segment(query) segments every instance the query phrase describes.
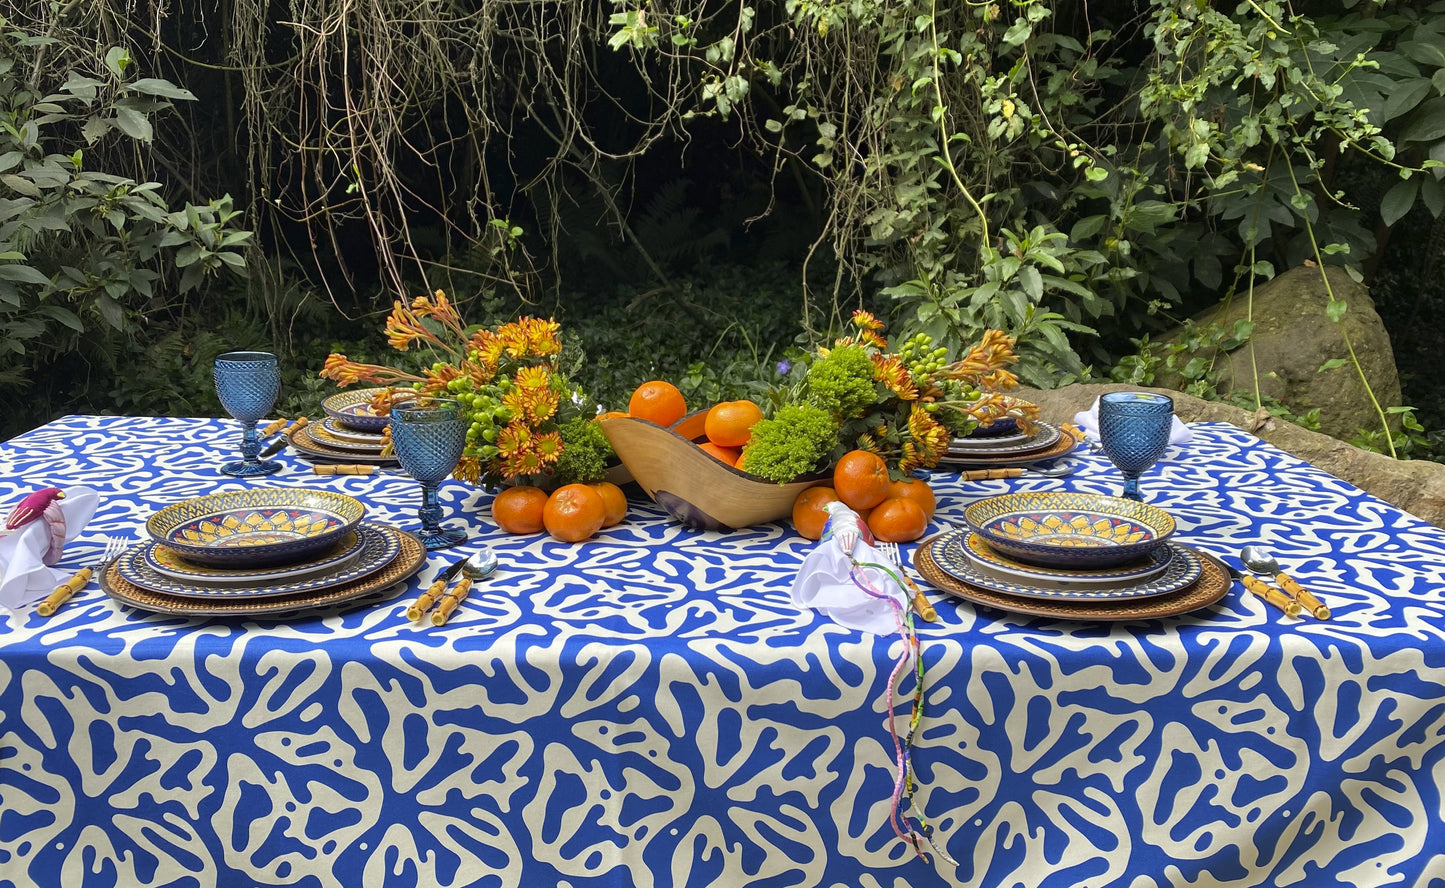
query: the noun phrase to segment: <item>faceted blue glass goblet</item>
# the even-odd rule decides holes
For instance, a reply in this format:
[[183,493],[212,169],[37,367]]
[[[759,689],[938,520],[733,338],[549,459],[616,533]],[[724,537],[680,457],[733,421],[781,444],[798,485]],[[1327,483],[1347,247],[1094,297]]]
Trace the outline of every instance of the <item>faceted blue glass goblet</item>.
[[1156,463],[1168,447],[1173,417],[1173,400],[1167,396],[1142,392],[1111,392],[1101,396],[1099,408],[1099,435],[1105,454],[1125,478],[1124,497],[1142,501],[1138,485],[1139,476]]
[[220,468],[223,473],[240,477],[272,474],[282,468],[279,462],[258,460],[261,445],[256,432],[256,423],[270,412],[279,393],[280,379],[278,360],[274,354],[254,351],[239,351],[222,354],[215,359],[213,373],[218,395],[222,405],[232,417],[241,422],[243,431],[241,444],[242,460],[229,463]]
[[427,399],[391,407],[391,435],[395,454],[404,469],[421,483],[423,495],[419,516],[423,527],[419,537],[428,550],[448,548],[467,539],[466,531],[458,528],[443,528],[440,523],[442,512],[437,495],[437,487],[456,467],[465,446],[468,424],[457,401],[443,399]]

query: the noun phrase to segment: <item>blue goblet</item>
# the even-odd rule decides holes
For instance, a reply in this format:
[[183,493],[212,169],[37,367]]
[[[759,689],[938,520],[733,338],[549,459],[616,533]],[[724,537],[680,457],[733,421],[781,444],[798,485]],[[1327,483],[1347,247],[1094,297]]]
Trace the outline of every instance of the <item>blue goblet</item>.
[[404,469],[421,483],[423,495],[419,516],[423,527],[419,536],[428,551],[446,548],[467,540],[467,532],[457,528],[444,528],[439,524],[442,512],[437,495],[437,486],[455,469],[465,445],[468,423],[457,401],[430,398],[391,407],[391,436],[395,454]]
[[222,405],[231,416],[241,422],[243,431],[241,444],[242,460],[229,463],[220,468],[223,473],[240,477],[272,474],[282,468],[279,462],[258,460],[261,445],[256,434],[256,423],[270,412],[279,393],[280,379],[278,360],[274,354],[254,351],[238,351],[222,354],[215,359],[213,373],[218,395]]
[[1099,433],[1104,452],[1113,465],[1121,471],[1125,479],[1124,497],[1134,500],[1142,500],[1138,485],[1139,476],[1156,463],[1168,446],[1173,418],[1173,400],[1167,396],[1142,392],[1111,392],[1101,396],[1099,407]]

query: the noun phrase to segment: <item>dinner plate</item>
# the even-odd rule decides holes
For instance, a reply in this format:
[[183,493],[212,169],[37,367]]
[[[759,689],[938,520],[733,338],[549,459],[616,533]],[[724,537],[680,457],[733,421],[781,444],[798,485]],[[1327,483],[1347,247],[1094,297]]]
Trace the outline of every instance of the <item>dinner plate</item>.
[[305,430],[311,439],[321,446],[352,452],[359,452],[380,455],[384,440],[381,436],[373,436],[369,441],[361,442],[335,434],[322,426],[318,427],[308,425]]
[[1047,448],[1055,444],[1062,434],[1058,426],[1039,421],[1035,423],[1035,431],[1031,434],[1022,436],[1022,440],[1013,440],[1014,436],[1006,438],[965,438],[955,439],[949,444],[948,454],[971,458],[1016,456]]
[[1073,451],[1083,441],[1082,436],[1067,428],[1060,428],[1059,438],[1051,445],[1038,450],[1031,450],[1023,453],[1007,455],[964,454],[955,452],[948,453],[938,462],[938,467],[947,470],[963,471],[990,468],[1023,467],[1059,458]]
[[202,583],[192,580],[181,580],[158,573],[148,566],[144,551],[146,545],[133,547],[122,554],[114,564],[119,577],[136,588],[180,598],[221,599],[258,599],[281,596],[293,596],[317,593],[333,587],[354,582],[385,567],[399,554],[401,531],[383,524],[364,522],[356,530],[363,543],[362,549],[350,563],[322,574],[301,578],[243,585]]
[[312,437],[309,426],[292,431],[290,441],[292,447],[303,454],[328,460],[362,464],[395,465],[397,461],[394,455],[386,456],[375,453],[347,450],[322,444]]
[[171,595],[136,586],[120,576],[116,562],[102,573],[100,583],[102,590],[119,602],[140,609],[165,614],[187,616],[282,616],[298,611],[338,604],[387,589],[412,577],[427,561],[427,551],[416,535],[388,526],[387,531],[397,540],[399,552],[391,561],[379,570],[351,582],[321,590],[261,598],[196,597]]
[[[378,432],[390,423],[390,414],[382,415],[375,414],[371,405],[372,397],[379,391],[386,391],[385,387],[340,392],[325,399],[322,403],[323,409],[328,415],[345,425],[356,429]],[[392,390],[411,397],[415,397],[415,393],[403,390]]]
[[1196,581],[1201,575],[1201,561],[1192,550],[1179,544],[1168,543],[1169,556],[1162,572],[1156,576],[1142,581],[1122,581],[1111,585],[1079,584],[1064,580],[1022,579],[1002,574],[980,566],[964,555],[962,548],[941,537],[928,546],[933,563],[947,575],[958,581],[993,592],[1024,598],[1081,601],[1118,601],[1150,597],[1176,592]]
[[317,559],[272,567],[251,568],[243,567],[231,568],[210,566],[187,561],[169,547],[153,542],[146,545],[142,554],[147,567],[158,574],[178,580],[208,585],[241,585],[288,581],[342,568],[356,558],[364,548],[365,536],[352,530],[332,549],[323,552]]
[[948,575],[931,559],[931,546],[918,546],[914,553],[915,566],[923,577],[939,589],[971,603],[1014,613],[1061,619],[1109,622],[1154,619],[1175,616],[1215,604],[1227,594],[1232,581],[1224,565],[1211,555],[1186,546],[1199,559],[1201,571],[1197,581],[1175,592],[1138,599],[1091,601],[1034,598],[997,592],[960,581]]
[[329,416],[320,420],[320,425],[334,437],[361,444],[370,444],[380,449],[385,439],[382,433],[354,429],[346,426]]
[[[1015,560],[989,547],[980,535],[961,529],[947,532],[948,558],[939,557],[945,549],[935,550],[935,560],[942,564],[949,563],[958,556],[952,552],[953,547],[980,569],[1028,583],[1066,584],[1071,587],[1098,586],[1115,586],[1127,583],[1140,583],[1157,577],[1167,569],[1174,553],[1166,544],[1137,560],[1107,568],[1089,569],[1041,566]],[[941,537],[937,542],[941,544],[945,542]]]

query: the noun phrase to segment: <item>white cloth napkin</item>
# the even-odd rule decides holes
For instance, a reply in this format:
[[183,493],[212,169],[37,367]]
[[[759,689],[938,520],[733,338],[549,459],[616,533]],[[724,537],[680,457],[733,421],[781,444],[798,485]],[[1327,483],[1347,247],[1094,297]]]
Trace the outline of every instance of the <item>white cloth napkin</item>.
[[853,557],[860,563],[887,563],[882,555],[865,539],[860,539],[857,533],[836,533],[833,529],[836,523],[860,522],[856,514],[839,504],[822,539],[805,558],[792,587],[791,596],[796,605],[815,609],[843,626],[875,634],[885,635],[899,632],[898,607],[908,607],[908,600],[902,588],[883,572],[875,568],[861,566],[859,570],[870,589],[886,596],[882,598],[870,594],[858,585],[851,576],[852,565],[843,545],[851,545]]
[[[1074,424],[1079,427],[1089,441],[1099,442],[1099,428],[1098,413],[1100,400],[1096,398],[1088,411],[1077,413],[1074,418]],[[1175,415],[1172,419],[1169,443],[1176,446],[1186,444],[1192,439],[1192,431]]]
[[[84,565],[66,568],[53,568],[44,564],[43,558],[49,547],[51,531],[42,517],[0,538],[0,606],[16,610],[43,599]],[[98,503],[98,493],[90,488],[77,487],[65,490],[65,498],[58,501],[65,520],[66,543],[76,538],[92,517]]]

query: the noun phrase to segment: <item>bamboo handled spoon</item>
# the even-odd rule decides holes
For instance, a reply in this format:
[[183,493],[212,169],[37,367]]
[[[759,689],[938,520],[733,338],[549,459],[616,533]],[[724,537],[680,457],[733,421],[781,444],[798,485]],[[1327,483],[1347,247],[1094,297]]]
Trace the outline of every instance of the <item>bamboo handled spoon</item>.
[[1240,557],[1243,563],[1251,570],[1265,573],[1272,576],[1282,589],[1320,620],[1328,620],[1331,612],[1320,600],[1285,572],[1271,554],[1260,546],[1248,545],[1241,550]]

